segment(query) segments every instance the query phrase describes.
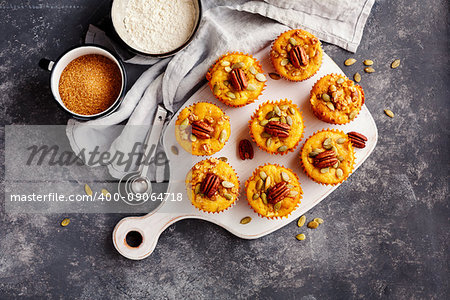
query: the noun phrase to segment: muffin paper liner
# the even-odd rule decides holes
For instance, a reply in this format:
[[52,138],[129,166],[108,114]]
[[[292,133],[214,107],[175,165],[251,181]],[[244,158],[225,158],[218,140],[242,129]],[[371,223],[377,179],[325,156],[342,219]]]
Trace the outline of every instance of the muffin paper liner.
[[[293,31],[301,30],[304,31],[306,30],[298,29],[291,29],[293,30],[286,31],[280,34],[274,41],[270,52],[270,56],[271,62],[274,68],[278,75],[287,80],[293,82],[301,82],[309,79],[315,75],[319,70],[322,65],[323,61],[323,50],[320,44],[320,50],[322,54],[322,58],[318,67],[315,71],[315,72],[306,78],[298,80],[287,77],[281,74],[279,71],[280,66],[276,65],[274,59],[273,55],[272,57],[272,52],[274,49],[275,44],[280,37],[284,34]],[[319,42],[321,41],[318,38]]]
[[[223,163],[225,163],[232,168],[233,171],[236,176],[238,183],[238,189],[236,198],[233,201],[230,205],[222,210],[218,211],[211,212],[211,211],[204,210],[194,204],[190,198],[188,197],[191,204],[192,205],[198,210],[209,214],[217,214],[225,211],[231,208],[236,205],[236,203],[238,200],[240,193],[240,182],[239,177],[236,171],[231,165],[226,162]],[[203,162],[211,159],[212,158],[208,158],[196,163],[190,170],[191,172],[194,167],[194,166]],[[193,185],[190,182],[191,186]],[[188,189],[187,185],[186,188],[187,189]],[[194,191],[193,192],[195,195]]]
[[267,85],[267,79],[264,83],[263,81],[264,85],[263,88],[260,93],[256,98],[248,100],[246,103],[239,105],[235,105],[228,103],[228,101],[220,97],[213,92],[213,87],[210,81],[211,79],[211,73],[214,67],[218,64],[220,60],[229,55],[243,55],[247,56],[251,58],[255,61],[255,68],[256,68],[262,72],[259,72],[264,74],[264,71],[259,61],[251,55],[250,54],[246,54],[242,52],[227,52],[227,53],[223,55],[218,59],[215,62],[209,69],[206,75],[206,78],[208,82],[208,85],[214,97],[224,104],[230,107],[234,107],[236,108],[245,106],[254,102],[262,95]]
[[[292,101],[287,99],[283,99],[285,100],[272,101],[270,100],[265,102],[261,104],[260,105],[253,114],[250,120],[249,121],[249,130],[251,138],[260,149],[270,154],[280,155],[284,155],[294,151],[298,146],[298,145],[303,138],[304,136],[305,127],[306,127],[303,119],[302,112],[301,112],[296,104],[292,103]],[[300,137],[294,147],[290,148],[283,152],[274,151],[270,151],[257,143],[255,138],[251,129],[251,125],[253,121],[257,116],[258,111],[264,106],[269,103],[272,104],[282,105],[285,104],[289,104],[293,106],[299,112],[301,120],[303,124],[303,130]]]
[[[245,192],[247,200],[248,205],[252,208],[253,211],[261,217],[273,220],[276,219],[280,220],[285,217],[287,218],[292,212],[296,210],[301,202],[303,191],[300,184],[298,175],[292,170],[288,168],[283,165],[273,164],[267,163],[265,164],[260,166],[255,169],[252,174],[247,180],[245,184]],[[265,216],[256,211],[252,205],[250,203],[254,199],[248,199],[247,194],[247,188],[248,184],[251,180],[257,176],[259,176],[259,169],[267,165],[271,165],[284,168],[291,172],[296,178],[300,188],[299,197],[298,201],[295,206],[288,214],[280,216],[272,216],[274,217]]]
[[321,78],[317,80],[313,86],[310,91],[310,100],[309,98],[310,107],[314,115],[320,120],[327,123],[337,125],[343,125],[348,124],[355,120],[358,116],[360,113],[361,109],[364,104],[365,100],[365,96],[363,88],[359,85],[355,84],[355,86],[360,92],[362,100],[361,105],[361,107],[359,107],[357,115],[351,120],[345,123],[341,123],[331,122],[322,118],[314,108],[311,102],[313,91],[316,86],[319,82],[319,81],[328,76],[332,75],[341,76],[341,75],[350,80],[347,76],[341,74],[331,73],[321,77]]
[[[175,136],[177,141],[181,148],[190,154],[196,156],[201,157],[205,157],[213,155],[223,149],[230,138],[231,136],[231,124],[229,120],[230,126],[230,134],[225,142],[222,147],[218,150],[210,154],[194,154],[184,148],[178,139],[177,133],[175,132]],[[177,119],[175,123],[175,130],[176,132],[178,127],[179,126],[181,125],[177,124],[179,121],[181,122],[180,118],[181,114],[181,112],[185,109],[196,105],[202,103],[207,103],[216,106],[224,115],[228,115],[218,106],[208,101],[200,101],[192,104],[180,110],[178,114]]]
[[300,152],[300,164],[303,170],[309,178],[318,183],[325,186],[329,185],[334,186],[341,183],[347,179],[353,172],[356,158],[355,157],[355,153],[353,147],[354,146],[351,146],[351,150],[352,160],[351,170],[347,175],[342,177],[341,180],[335,183],[325,183],[318,181],[310,176],[310,175],[307,171],[302,158],[305,145],[310,138],[321,132],[324,132],[329,131],[344,134],[347,139],[350,143],[350,145],[352,145],[349,138],[347,136],[343,131],[335,129],[331,129],[327,128],[328,129],[323,129],[316,132],[309,137],[305,142]]

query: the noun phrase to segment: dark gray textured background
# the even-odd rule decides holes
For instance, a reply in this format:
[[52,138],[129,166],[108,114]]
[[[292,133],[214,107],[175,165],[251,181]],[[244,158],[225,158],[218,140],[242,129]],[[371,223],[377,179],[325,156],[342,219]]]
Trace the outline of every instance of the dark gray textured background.
[[[376,299],[381,298],[404,299],[449,299],[448,253],[449,223],[448,197],[449,193],[449,6],[447,1],[385,0],[376,2],[369,18],[359,50],[354,55],[332,45],[325,45],[326,51],[340,66],[347,57],[356,57],[360,62],[343,70],[350,76],[362,68],[362,59],[374,59],[376,74],[363,74],[362,84],[366,94],[366,103],[377,124],[380,138],[374,153],[357,172],[334,193],[308,213],[308,217],[322,217],[326,222],[316,230],[299,229],[294,222],[276,232],[257,240],[241,240],[215,225],[196,220],[180,221],[166,230],[161,236],[155,252],[144,261],[130,261],[120,256],[111,245],[111,230],[124,215],[73,214],[69,227],[63,228],[58,225],[65,215],[6,215],[3,206],[0,211],[0,298],[26,297],[77,298],[235,298],[239,297],[293,299]],[[2,124],[66,124],[67,117],[52,99],[48,85],[48,74],[37,68],[37,62],[42,56],[55,57],[68,47],[80,43],[89,23],[104,11],[109,1],[0,1],[0,101]],[[131,83],[146,68],[127,66]],[[394,58],[402,59],[402,65],[394,71],[388,67]],[[383,114],[383,108],[390,108],[397,114],[392,120]],[[294,237],[298,232],[306,232],[308,238],[300,243]],[[2,125],[0,139],[4,144],[4,127]],[[4,152],[0,148],[0,159],[4,161]]]

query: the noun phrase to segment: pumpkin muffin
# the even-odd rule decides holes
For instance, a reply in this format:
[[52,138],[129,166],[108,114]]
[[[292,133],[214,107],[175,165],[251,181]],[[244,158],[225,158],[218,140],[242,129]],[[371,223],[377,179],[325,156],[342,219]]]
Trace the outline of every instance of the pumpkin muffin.
[[336,130],[322,130],[311,136],[305,143],[301,152],[301,160],[305,171],[310,178],[319,183],[330,185],[335,185],[346,180],[353,170],[355,157],[351,142],[348,137],[344,132]]
[[210,87],[215,97],[228,106],[237,107],[244,106],[255,101],[262,92],[265,86],[266,79],[261,66],[258,61],[251,56],[240,53],[227,53],[218,60],[210,69],[206,75]]
[[318,80],[313,87],[310,93],[310,102],[313,113],[321,120],[333,124],[345,124],[353,120],[359,113],[364,102],[364,92],[361,86],[355,84],[354,82],[343,75],[333,74],[329,74]]
[[294,150],[303,136],[304,129],[304,125],[301,113],[295,104],[286,99],[275,102],[267,102],[261,105],[249,121],[250,133],[258,147],[267,152],[273,154],[285,154]]
[[287,79],[293,81],[303,81],[313,76],[319,69],[322,63],[322,59],[323,53],[320,41],[312,34],[304,30],[298,29],[294,29],[283,33],[275,40],[270,53],[271,60],[274,67],[278,74]]
[[246,193],[248,202],[255,212],[264,217],[272,218],[288,216],[299,204],[303,193],[299,183],[297,175],[290,169],[277,165],[267,164],[257,168],[246,182]]
[[199,102],[183,109],[179,114],[175,124],[175,133],[178,143],[188,152],[194,155],[200,156],[205,155],[211,155],[221,150],[228,140],[231,133],[229,118],[220,108],[215,105],[204,102]]
[[194,206],[199,209],[206,212],[220,212],[227,209],[229,207],[235,202],[239,194],[239,181],[235,171],[229,164],[215,158],[211,158],[199,162],[194,166],[188,174],[185,182],[188,196]]

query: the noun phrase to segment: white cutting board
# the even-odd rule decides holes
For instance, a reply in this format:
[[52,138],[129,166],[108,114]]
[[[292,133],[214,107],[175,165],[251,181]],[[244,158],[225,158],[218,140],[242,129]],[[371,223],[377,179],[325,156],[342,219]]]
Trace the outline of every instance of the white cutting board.
[[[130,217],[122,219],[116,226],[113,233],[113,241],[116,248],[123,256],[132,259],[142,259],[150,255],[156,246],[160,234],[170,225],[179,220],[187,218],[195,218],[210,221],[222,227],[237,236],[246,239],[255,239],[266,235],[280,228],[297,219],[323,200],[339,186],[327,186],[316,183],[306,176],[301,167],[299,160],[299,153],[305,140],[314,133],[325,128],[335,128],[345,132],[356,131],[364,134],[368,139],[365,149],[355,149],[356,155],[355,170],[364,162],[374,149],[378,138],[376,125],[365,104],[355,120],[346,125],[333,125],[318,120],[313,114],[309,105],[309,97],[310,91],[315,82],[323,76],[330,73],[344,74],[331,58],[324,53],[323,62],[319,71],[311,78],[302,82],[291,82],[283,79],[277,80],[271,79],[267,74],[274,71],[269,58],[270,46],[254,55],[261,63],[267,79],[266,89],[256,102],[241,108],[232,108],[224,105],[214,97],[207,85],[198,90],[185,104],[181,109],[198,101],[208,101],[221,107],[230,118],[231,126],[231,136],[223,149],[212,156],[217,158],[223,156],[228,158],[228,162],[236,171],[240,180],[240,196],[235,205],[223,212],[214,214],[202,212],[195,208],[189,201],[184,183],[184,178],[193,165],[207,157],[195,157],[184,151],[178,144],[175,138],[175,116],[165,130],[163,141],[170,164],[170,179],[168,193],[182,193],[183,201],[171,201],[171,195],[156,210],[149,214],[141,217]],[[240,140],[246,138],[251,140],[248,128],[248,121],[255,110],[266,100],[289,99],[298,106],[302,113],[304,119],[305,129],[304,137],[295,151],[283,156],[279,155],[271,155],[261,150],[252,142],[255,152],[255,159],[242,161],[238,155],[237,146]],[[304,193],[300,204],[296,210],[287,218],[272,220],[260,217],[248,205],[245,194],[245,182],[256,168],[266,163],[274,163],[286,166],[294,171],[299,177],[299,181]],[[142,244],[138,247],[130,247],[126,242],[126,234],[131,231],[137,231],[143,236]],[[253,220],[248,224],[240,224],[240,220],[249,215]],[[170,149],[175,144],[179,150],[179,155],[174,155]]]

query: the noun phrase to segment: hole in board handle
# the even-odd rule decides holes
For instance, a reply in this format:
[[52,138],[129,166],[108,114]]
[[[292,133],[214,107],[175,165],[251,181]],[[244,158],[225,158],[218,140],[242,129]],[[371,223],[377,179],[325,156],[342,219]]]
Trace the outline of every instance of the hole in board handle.
[[125,240],[126,245],[131,248],[137,248],[141,245],[143,241],[143,237],[142,234],[137,231],[131,231],[127,233]]

